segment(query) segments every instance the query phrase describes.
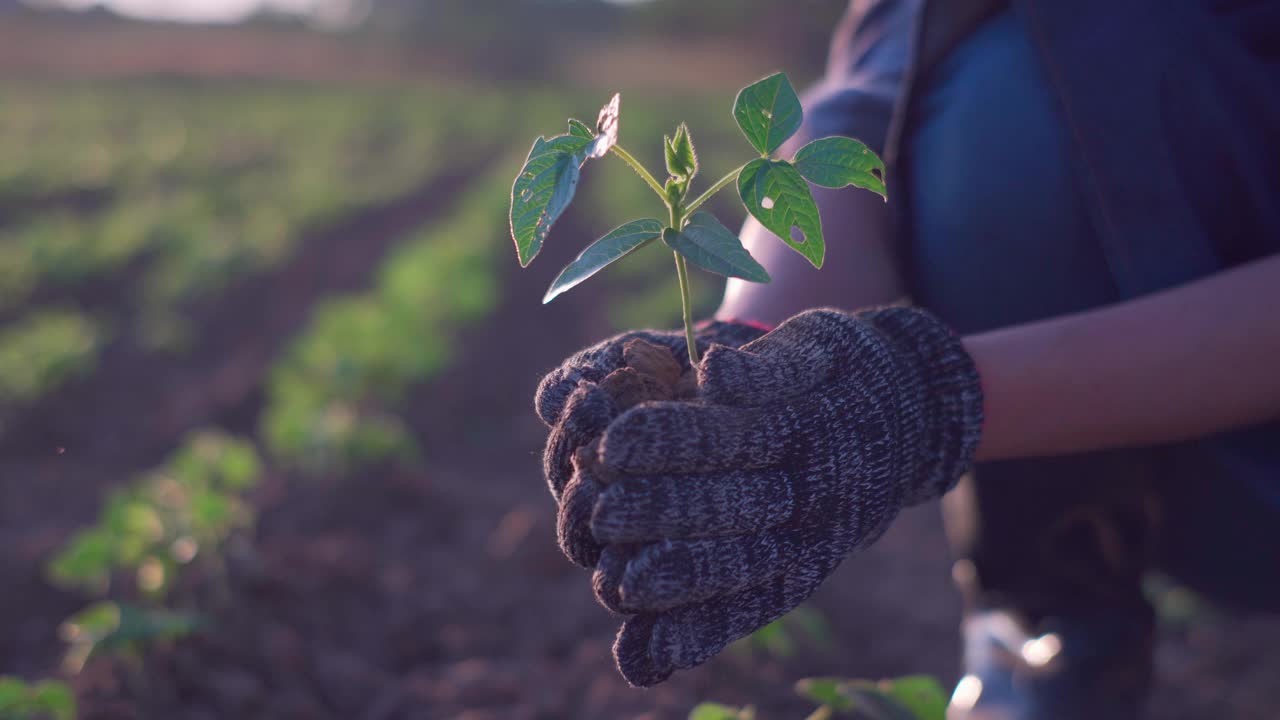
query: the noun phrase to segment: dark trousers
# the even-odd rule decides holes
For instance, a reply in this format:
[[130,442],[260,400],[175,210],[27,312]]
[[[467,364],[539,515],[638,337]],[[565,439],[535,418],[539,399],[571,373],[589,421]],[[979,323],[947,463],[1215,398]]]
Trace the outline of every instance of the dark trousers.
[[977,607],[1011,607],[1032,617],[1074,615],[1128,608],[1139,614],[1147,612],[1142,587],[1145,574],[1156,569],[1219,604],[1235,609],[1280,611],[1280,512],[1259,497],[1254,486],[1221,470],[1203,447],[1188,446],[983,464],[943,501],[948,532],[961,565],[967,599]]

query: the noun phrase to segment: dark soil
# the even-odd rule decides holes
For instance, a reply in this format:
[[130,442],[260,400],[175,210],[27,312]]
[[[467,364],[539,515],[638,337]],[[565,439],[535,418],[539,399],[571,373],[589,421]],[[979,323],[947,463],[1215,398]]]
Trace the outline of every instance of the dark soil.
[[[445,170],[402,198],[364,210],[302,239],[293,260],[270,272],[245,277],[216,298],[187,308],[195,345],[180,356],[148,348],[127,332],[106,347],[93,373],[42,398],[38,405],[13,412],[6,419],[10,429],[0,436],[0,458],[11,460],[46,456],[53,448],[75,448],[80,456],[131,467],[157,458],[193,427],[212,422],[251,430],[263,373],[307,317],[315,302],[326,296],[360,289],[388,249],[467,189],[466,176],[475,171],[471,170]],[[103,280],[81,289],[91,293],[63,298],[92,311],[102,311]],[[126,296],[139,267],[113,276],[114,301],[128,306],[132,299]]]
[[[950,565],[936,507],[911,510],[871,550],[848,560],[812,599],[832,627],[829,650],[805,645],[787,661],[734,651],[648,691],[628,689],[613,667],[609,649],[618,621],[593,601],[588,575],[562,558],[554,542],[554,506],[542,478],[538,458],[545,435],[530,406],[537,380],[566,354],[608,332],[597,310],[603,290],[587,285],[574,300],[543,307],[536,302],[551,277],[582,243],[567,236],[528,272],[506,265],[503,304],[485,324],[469,332],[454,368],[411,394],[408,417],[426,456],[421,469],[368,472],[352,478],[300,478],[271,472],[254,496],[260,515],[254,538],[232,549],[228,604],[202,592],[200,607],[213,616],[213,631],[149,653],[141,675],[111,661],[94,661],[76,682],[85,718],[167,720],[229,718],[681,718],[701,699],[758,704],[761,718],[802,718],[807,708],[789,692],[794,679],[814,674],[878,677],[925,671],[952,683],[958,673],[959,600],[949,581]],[[207,354],[190,363],[155,360],[132,373],[114,359],[75,393],[53,398],[29,414],[23,427],[0,445],[0,672],[39,677],[57,672],[56,622],[85,603],[84,598],[52,588],[41,579],[41,565],[68,533],[91,520],[103,491],[156,461],[189,426],[216,422],[236,431],[252,431],[259,375],[320,295],[359,286],[382,251],[375,238],[430,215],[428,188],[408,200],[334,229],[325,254],[309,254],[247,298],[231,293],[208,317],[197,317]],[[1160,651],[1161,681],[1153,718],[1272,718],[1280,714],[1280,621],[1214,617],[1164,639]]]

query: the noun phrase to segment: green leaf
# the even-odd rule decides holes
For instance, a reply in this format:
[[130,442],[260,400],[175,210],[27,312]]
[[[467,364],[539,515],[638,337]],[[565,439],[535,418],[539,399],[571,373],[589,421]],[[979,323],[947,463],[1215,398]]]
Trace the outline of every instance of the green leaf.
[[800,128],[803,118],[803,111],[797,94],[784,73],[776,73],[745,88],[738,94],[734,107],[734,116],[740,128],[748,140],[764,157],[776,150]]
[[747,251],[736,234],[730,231],[708,212],[695,212],[681,232],[668,228],[663,231],[663,239],[666,244],[696,265],[713,273],[763,283],[771,282],[768,273]]
[[796,683],[796,691],[803,697],[841,713],[857,712],[873,720],[944,720],[947,700],[944,692],[934,679],[924,676],[909,676],[899,679],[876,682],[828,677],[807,678]]
[[842,687],[846,681],[840,678],[824,677],[800,679],[796,684],[795,689],[798,694],[818,704],[829,706],[838,711],[847,711],[853,709],[853,703],[842,693]]
[[12,676],[0,676],[0,710],[12,710],[16,713],[16,709],[26,704],[27,687],[24,681]]
[[94,604],[61,623],[60,634],[70,645],[65,664],[70,672],[78,673],[89,659],[101,653],[127,652],[144,643],[181,637],[204,628],[207,624],[200,616],[164,610],[144,609],[136,606],[108,601]]
[[537,138],[524,165],[514,183],[511,197],[510,224],[521,267],[527,266],[538,253],[552,225],[566,209],[573,198],[580,175],[581,167],[586,158],[584,152],[595,141],[572,135],[562,135],[548,140]]
[[786,658],[791,656],[795,650],[795,645],[784,617],[776,620],[758,629],[750,636],[752,645],[757,647],[777,657]]
[[783,618],[790,625],[799,627],[806,637],[825,653],[833,649],[833,641],[834,631],[820,611],[807,606],[799,606]]
[[666,137],[664,143],[666,159],[666,164],[669,175],[686,185],[698,172],[698,159],[686,124],[682,123],[678,128],[674,137]]
[[556,277],[543,299],[544,304],[589,278],[608,265],[618,260],[649,242],[662,236],[663,223],[655,219],[642,219],[627,223],[613,230],[590,245]]
[[743,709],[716,703],[705,702],[698,705],[689,713],[688,720],[740,720],[743,716]]
[[684,199],[688,191],[688,181],[679,179],[675,177],[669,177],[666,182],[663,188],[664,195],[669,206],[676,206]]
[[881,688],[880,684],[864,680],[847,681],[839,687],[842,695],[850,701],[853,709],[861,713],[871,720],[915,720],[913,713],[885,690]]
[[99,527],[79,531],[50,562],[48,566],[49,575],[54,582],[64,587],[79,586],[91,589],[105,587],[109,578],[115,555],[114,537],[106,530]]
[[114,641],[123,644],[181,637],[205,628],[208,624],[202,617],[193,614],[157,609],[147,609],[127,604],[120,604],[120,621]]
[[48,680],[38,683],[33,689],[33,704],[40,710],[46,713],[56,720],[74,720],[77,716],[77,707],[73,691],[66,683]]
[[242,441],[229,441],[223,449],[218,464],[223,485],[230,490],[241,491],[249,489],[256,483],[260,470],[260,464],[257,454],[252,445]]
[[918,720],[945,720],[946,710],[948,700],[946,692],[936,679],[925,675],[915,675],[882,681],[881,686],[888,694],[911,711]]
[[[739,195],[747,210],[770,231],[806,258],[816,267],[822,267],[825,253],[825,244],[818,210],[807,183],[794,166],[787,162],[758,159],[745,166],[738,178]],[[793,228],[800,233],[801,240],[793,238]]]
[[833,713],[831,706],[822,705],[814,710],[805,720],[831,720]]
[[578,120],[571,118],[568,120],[569,128],[569,135],[589,140],[594,139],[594,134],[589,126]]
[[835,136],[816,140],[806,145],[797,152],[793,161],[800,174],[809,181],[824,187],[837,188],[853,185],[873,191],[885,198],[886,192],[883,177],[885,167],[883,161],[864,144],[851,138]]

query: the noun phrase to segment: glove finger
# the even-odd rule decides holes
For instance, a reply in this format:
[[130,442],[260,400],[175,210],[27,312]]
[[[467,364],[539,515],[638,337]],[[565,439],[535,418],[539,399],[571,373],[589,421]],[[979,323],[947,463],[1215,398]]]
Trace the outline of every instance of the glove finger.
[[666,679],[677,669],[688,669],[706,662],[730,643],[749,634],[789,612],[809,597],[838,561],[839,557],[805,565],[790,573],[737,593],[659,613],[643,613],[628,619],[621,628],[614,645],[615,660],[622,675],[634,687],[650,687]]
[[620,607],[627,612],[658,612],[736,593],[782,575],[793,569],[803,556],[804,548],[798,546],[796,528],[788,527],[743,536],[685,541],[673,540],[643,546],[627,563],[619,585]]
[[722,536],[758,531],[781,524],[791,518],[796,508],[796,494],[791,474],[777,469],[735,470],[721,474],[696,475],[626,476],[605,487],[596,503],[591,519],[592,534],[601,543],[637,542]]
[[618,613],[624,613],[619,588],[621,580],[626,571],[627,565],[640,549],[640,545],[624,544],[611,544],[605,546],[601,552],[592,577],[592,586],[598,601],[608,610]]
[[630,341],[637,338],[669,347],[674,357],[687,368],[688,364],[686,347],[683,337],[677,334],[641,330],[628,332],[603,341],[574,355],[542,379],[535,393],[535,410],[547,426],[553,426],[560,421],[570,397],[582,380],[596,383],[614,371],[625,366],[623,351],[625,345]]
[[562,421],[552,426],[543,456],[544,473],[554,497],[559,501],[563,490],[573,476],[572,457],[577,449],[588,444],[602,434],[618,411],[610,395],[594,383],[582,381],[570,396],[565,406]]
[[590,569],[596,565],[603,547],[592,535],[590,525],[591,516],[599,494],[599,485],[587,470],[579,469],[566,486],[559,507],[557,518],[557,541],[563,553],[575,564]]
[[848,370],[859,350],[868,347],[868,341],[878,337],[873,329],[842,312],[831,310],[811,310],[793,317],[771,332],[739,349],[716,347],[709,350],[699,370],[699,386],[702,396],[714,403],[745,406],[756,406],[779,402],[811,392]]
[[660,402],[644,404],[626,411],[610,424],[601,441],[598,460],[613,471],[643,475],[724,471],[734,469],[760,469],[781,463],[793,449],[794,434],[789,430],[798,424],[779,413],[762,409],[696,404],[684,402]]

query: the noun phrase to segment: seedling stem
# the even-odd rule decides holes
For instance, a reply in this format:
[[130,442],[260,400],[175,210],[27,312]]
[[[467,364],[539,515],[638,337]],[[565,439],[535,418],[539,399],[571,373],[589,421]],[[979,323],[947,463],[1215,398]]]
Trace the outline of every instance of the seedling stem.
[[772,157],[801,127],[804,113],[798,96],[783,73],[775,73],[741,90],[732,110],[740,131],[760,156],[728,173],[695,199],[686,202],[689,188],[700,167],[688,126],[681,123],[674,134],[663,138],[668,181],[663,184],[618,142],[620,96],[616,95],[600,110],[595,129],[571,118],[567,134],[536,140],[511,190],[511,232],[521,266],[527,266],[540,251],[551,226],[571,202],[585,162],[612,152],[629,165],[662,201],[669,212],[667,224],[654,217],[626,222],[593,243],[559,274],[544,296],[544,304],[643,246],[660,240],[674,252],[689,359],[695,368],[700,362],[695,336],[688,262],[712,273],[754,282],[770,282],[768,272],[750,254],[737,236],[708,212],[694,212],[735,180],[744,207],[761,225],[820,269],[826,251],[818,209],[808,183],[830,188],[861,187],[885,196],[884,164],[867,146],[851,138],[827,137],[809,142],[788,161]]

